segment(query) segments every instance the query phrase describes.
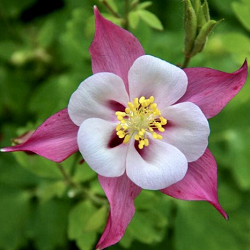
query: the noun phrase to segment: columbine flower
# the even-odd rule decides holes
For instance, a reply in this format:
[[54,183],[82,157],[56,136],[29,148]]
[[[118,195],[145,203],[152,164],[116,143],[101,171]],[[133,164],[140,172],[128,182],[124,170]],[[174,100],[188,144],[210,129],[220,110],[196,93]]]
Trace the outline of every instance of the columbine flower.
[[208,144],[209,126],[206,118],[198,106],[190,102],[175,103],[183,96],[187,89],[188,80],[184,71],[177,67],[155,57],[145,55],[136,59],[128,72],[128,90],[126,90],[123,80],[118,76],[112,73],[97,73],[83,81],[71,98],[68,106],[69,116],[76,125],[80,126],[77,137],[79,149],[83,157],[92,169],[102,176],[109,177],[119,177],[125,173],[133,183],[144,189],[158,190],[169,186],[179,181],[185,176],[189,162],[195,161],[202,156]]
[[92,68],[94,75],[85,80],[72,96],[69,105],[69,117],[67,108],[61,111],[47,119],[31,136],[25,143],[12,147],[2,149],[3,152],[20,151],[31,151],[57,162],[62,161],[78,150],[78,146],[85,159],[94,170],[100,173],[99,180],[105,192],[110,203],[110,212],[106,227],[96,247],[102,249],[118,242],[122,236],[135,211],[134,200],[140,193],[141,187],[152,189],[161,189],[161,192],[179,199],[190,200],[204,200],[210,203],[227,219],[227,215],[219,204],[217,194],[217,166],[215,160],[207,147],[209,128],[206,120],[218,114],[243,86],[247,76],[247,62],[239,70],[231,74],[205,68],[190,68],[182,70],[166,62],[151,56],[146,56],[138,40],[130,33],[122,29],[103,18],[95,7],[96,25],[96,34],[90,49],[92,60]]

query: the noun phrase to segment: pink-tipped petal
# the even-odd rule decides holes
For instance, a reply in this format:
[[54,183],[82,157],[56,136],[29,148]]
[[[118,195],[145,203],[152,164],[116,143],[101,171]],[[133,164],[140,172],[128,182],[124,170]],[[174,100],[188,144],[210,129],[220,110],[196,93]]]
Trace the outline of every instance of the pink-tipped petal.
[[67,109],[64,109],[55,114],[50,117],[40,126],[38,128],[25,143],[11,147],[7,147],[0,150],[3,152],[26,151],[30,151],[37,154],[49,159],[55,162],[60,162],[64,160],[77,151],[78,151],[77,138],[77,132],[79,127],[74,124],[69,117]]
[[178,102],[178,103],[187,101],[192,102],[199,106],[207,118],[210,118],[218,114],[233,97],[237,94],[244,84],[246,80],[247,76],[247,63],[246,60],[242,67],[237,71],[233,73],[227,73],[207,68],[188,68],[184,69],[184,70],[188,77],[188,86],[187,91],[184,95]]
[[125,84],[125,85],[128,92],[128,71],[132,65],[135,60],[142,55],[144,55],[144,51],[141,45],[137,39],[129,32],[123,29],[102,17],[97,8],[98,7],[94,7],[94,10],[96,22],[96,31],[95,36],[89,51],[91,55],[92,61],[92,70],[94,74],[100,72],[111,72],[121,77]]
[[226,213],[221,206],[218,200],[217,189],[217,165],[215,160],[211,152],[207,149],[201,158],[196,161],[189,164],[187,173],[185,177],[180,181],[167,188],[161,190],[161,192],[178,199],[187,200],[202,200],[206,201],[210,203],[222,214],[225,219],[229,219]]
[[110,204],[110,211],[107,223],[103,233],[96,247],[96,248],[101,250],[114,244],[118,242],[122,237],[135,212],[134,200],[140,193],[141,189],[132,182],[127,178],[126,173],[122,176],[117,178],[110,178],[99,176],[99,181],[102,187],[106,194]]

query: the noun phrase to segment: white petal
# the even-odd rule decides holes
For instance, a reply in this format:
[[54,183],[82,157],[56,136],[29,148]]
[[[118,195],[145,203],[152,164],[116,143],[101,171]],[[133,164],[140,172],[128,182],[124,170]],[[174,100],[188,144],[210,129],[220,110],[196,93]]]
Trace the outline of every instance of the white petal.
[[82,122],[86,119],[95,117],[97,118],[101,118],[105,120],[111,120],[116,119],[115,112],[121,110],[115,110],[111,108],[111,102],[117,102],[121,104],[126,108],[128,100],[128,95],[125,89],[125,85],[120,77],[112,73],[97,73],[83,81],[78,88],[72,95],[69,102],[68,109],[69,115],[72,120],[76,125],[80,126]]
[[181,69],[167,62],[152,56],[146,55],[138,58],[134,63],[130,69],[128,75],[130,96],[132,101],[137,97],[145,96],[148,99],[151,95],[155,97],[155,101],[158,105],[158,107],[163,108],[170,105],[174,103],[183,96],[186,91],[188,81],[185,72]]
[[129,178],[137,185],[144,189],[157,190],[165,188],[181,180],[185,176],[187,169],[188,164],[186,159],[183,153],[173,146],[169,144],[163,142],[159,140],[151,139],[149,146],[144,148],[141,156],[135,148],[133,143],[130,143],[127,157],[126,166],[126,172]]
[[80,152],[85,160],[92,169],[99,174],[106,177],[117,177],[122,175],[125,171],[125,165],[128,145],[123,143],[118,146],[112,148],[108,145],[114,132],[116,124],[111,122],[106,121],[98,118],[91,118],[84,121],[81,125],[77,136],[77,140]]
[[168,143],[173,145],[179,149],[186,157],[189,162],[195,161],[202,156],[206,149],[208,144],[208,138],[210,131],[208,122],[206,118],[198,106],[192,103],[188,102],[184,102],[166,108],[162,110],[162,116],[166,118],[169,122],[170,126],[166,125],[166,129],[163,133],[163,140]]

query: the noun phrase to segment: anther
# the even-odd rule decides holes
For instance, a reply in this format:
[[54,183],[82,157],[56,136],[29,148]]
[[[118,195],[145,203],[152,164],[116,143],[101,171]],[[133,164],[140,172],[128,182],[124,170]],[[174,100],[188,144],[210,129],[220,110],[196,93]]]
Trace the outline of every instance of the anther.
[[124,138],[122,143],[128,143],[132,136],[138,143],[138,148],[142,150],[145,145],[145,147],[149,146],[149,141],[147,137],[151,134],[154,139],[162,139],[162,136],[154,131],[164,132],[166,130],[162,126],[167,124],[167,120],[161,116],[161,113],[156,104],[153,96],[150,96],[147,100],[143,95],[139,98],[135,98],[132,102],[128,102],[126,109],[125,107],[125,112],[119,111],[115,113],[120,123],[116,126],[116,133],[119,138]]

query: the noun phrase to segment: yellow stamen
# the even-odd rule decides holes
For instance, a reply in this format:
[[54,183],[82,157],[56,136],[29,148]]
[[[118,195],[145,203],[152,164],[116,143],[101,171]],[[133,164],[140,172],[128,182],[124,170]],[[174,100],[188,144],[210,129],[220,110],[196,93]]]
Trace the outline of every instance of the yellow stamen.
[[141,97],[140,97],[139,101],[141,105],[145,100],[145,97],[143,96]]
[[118,115],[117,118],[118,120],[122,121],[123,120],[123,116]]
[[131,137],[130,135],[126,135],[123,141],[123,143],[128,143]]
[[158,108],[156,103],[154,103],[154,96],[150,96],[147,100],[143,95],[139,98],[135,98],[133,102],[128,102],[128,107],[125,108],[125,112],[119,111],[115,113],[120,123],[116,126],[117,136],[120,138],[124,138],[122,143],[128,143],[132,137],[134,140],[138,141],[138,148],[142,150],[145,145],[145,147],[149,146],[149,141],[148,137],[151,133],[151,138],[156,139],[162,139],[162,136],[154,131],[164,132],[166,130],[162,127],[167,124],[167,120],[161,116],[161,112]]
[[121,128],[121,124],[118,124],[116,127],[116,131],[119,131]]

